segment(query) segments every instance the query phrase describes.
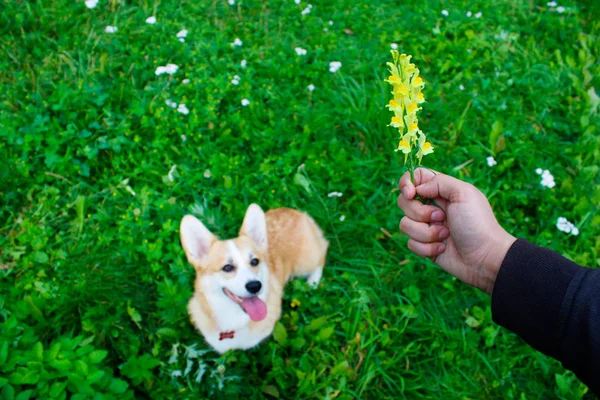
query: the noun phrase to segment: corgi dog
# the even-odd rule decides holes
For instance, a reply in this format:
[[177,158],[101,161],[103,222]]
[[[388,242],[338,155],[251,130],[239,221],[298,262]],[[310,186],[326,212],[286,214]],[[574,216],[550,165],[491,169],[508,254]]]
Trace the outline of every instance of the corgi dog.
[[227,240],[219,240],[195,217],[187,215],[182,219],[180,227],[181,243],[189,262],[194,266],[196,273],[193,295],[188,304],[188,312],[192,323],[202,334],[209,345],[221,354],[231,349],[249,349],[256,346],[271,334],[280,316],[284,286],[291,277],[306,276],[309,284],[316,288],[321,278],[329,243],[324,237],[322,231],[310,216],[294,209],[282,208],[271,210],[265,214],[258,205],[252,204],[247,210],[238,237]]

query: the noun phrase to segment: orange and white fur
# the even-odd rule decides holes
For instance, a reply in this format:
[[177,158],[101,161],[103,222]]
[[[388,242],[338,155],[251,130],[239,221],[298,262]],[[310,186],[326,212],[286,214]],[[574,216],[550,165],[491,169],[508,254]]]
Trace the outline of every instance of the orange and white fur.
[[296,276],[306,276],[309,284],[317,286],[322,276],[328,245],[321,230],[310,216],[297,210],[282,208],[271,210],[265,214],[259,206],[252,204],[248,208],[238,237],[230,240],[219,240],[195,217],[187,215],[183,218],[180,228],[182,245],[189,261],[196,270],[194,293],[188,304],[188,311],[192,322],[203,335],[208,343],[220,354],[232,349],[248,349],[257,345],[271,334],[275,324],[280,318],[284,285],[289,279]]

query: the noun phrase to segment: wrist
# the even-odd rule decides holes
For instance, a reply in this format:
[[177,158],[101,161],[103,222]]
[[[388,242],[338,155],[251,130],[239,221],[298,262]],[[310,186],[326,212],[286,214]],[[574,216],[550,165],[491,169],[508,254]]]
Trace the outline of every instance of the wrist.
[[495,285],[496,278],[508,251],[517,239],[501,228],[501,233],[494,235],[494,239],[491,243],[490,248],[482,266],[482,273],[480,289],[486,292],[487,294],[492,295],[494,285]]

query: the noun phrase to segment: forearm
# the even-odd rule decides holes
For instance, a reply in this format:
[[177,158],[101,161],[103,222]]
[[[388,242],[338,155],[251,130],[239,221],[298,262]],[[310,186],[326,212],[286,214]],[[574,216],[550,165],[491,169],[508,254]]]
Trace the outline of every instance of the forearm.
[[600,271],[582,267],[549,250],[531,244],[521,239],[515,242],[507,253],[497,276],[492,295],[492,311],[494,321],[519,335],[534,348],[562,362],[565,367],[572,370],[596,393],[600,393],[600,382],[597,378],[600,374]]

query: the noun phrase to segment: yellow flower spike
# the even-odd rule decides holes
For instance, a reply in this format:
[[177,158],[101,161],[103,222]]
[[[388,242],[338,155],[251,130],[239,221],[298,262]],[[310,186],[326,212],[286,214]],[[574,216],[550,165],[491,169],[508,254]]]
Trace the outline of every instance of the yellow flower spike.
[[415,103],[413,102],[408,105],[406,109],[408,114],[416,113],[416,112],[419,108],[418,109],[417,103]]
[[404,126],[403,122],[401,117],[395,116],[393,116],[391,120],[391,123],[387,126],[391,126],[395,128],[402,129]]
[[420,165],[423,156],[433,152],[433,147],[431,143],[426,141],[426,136],[419,128],[419,122],[417,114],[422,108],[418,106],[426,101],[422,91],[425,85],[418,68],[411,61],[411,56],[392,50],[393,63],[387,63],[390,75],[386,81],[392,86],[393,99],[385,106],[395,113],[389,125],[399,130],[401,137],[396,151],[402,152],[405,156],[405,165],[408,161],[407,168],[411,173],[412,180],[417,161]]
[[402,153],[406,154],[410,153],[411,149],[410,143],[409,142],[404,140],[405,139],[401,139],[399,143],[397,151],[401,151]]

